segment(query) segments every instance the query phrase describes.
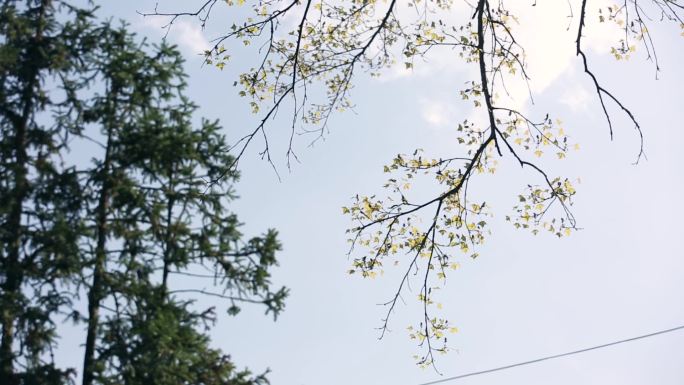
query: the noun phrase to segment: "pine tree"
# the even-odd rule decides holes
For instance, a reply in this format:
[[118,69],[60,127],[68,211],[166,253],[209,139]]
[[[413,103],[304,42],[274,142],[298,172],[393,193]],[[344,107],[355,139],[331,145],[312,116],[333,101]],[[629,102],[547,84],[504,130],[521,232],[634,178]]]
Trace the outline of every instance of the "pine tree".
[[[204,120],[194,129],[192,119],[196,107],[183,94],[185,80],[180,53],[169,46],[151,47],[137,41],[124,27],[116,29],[110,27],[103,42],[98,66],[105,88],[94,96],[85,113],[103,141],[102,154],[85,174],[84,186],[89,200],[87,211],[89,238],[82,253],[87,264],[88,309],[83,384],[193,384],[264,383],[264,376],[252,377],[248,371],[236,371],[228,356],[210,347],[208,338],[201,330],[215,320],[214,308],[202,309],[193,304],[198,294],[224,298],[229,313],[237,314],[241,302],[260,303],[276,316],[282,309],[287,289],[271,290],[269,268],[276,264],[275,253],[280,247],[274,230],[243,242],[237,217],[225,209],[233,197],[230,186],[238,175],[229,172],[234,160],[227,153],[228,145],[217,123]],[[199,272],[212,271],[214,291],[196,288]],[[191,287],[174,288],[172,277],[193,276],[193,281],[185,280]]]
[[[235,368],[228,355],[212,346],[206,331],[221,313],[215,307],[201,307],[199,296],[220,297],[228,314],[237,314],[242,303],[263,304],[275,317],[283,308],[287,289],[274,289],[269,276],[280,246],[275,230],[250,239],[243,238],[237,217],[227,209],[234,196],[231,187],[237,177],[219,122],[193,119],[197,107],[184,96],[186,81],[179,52],[170,46],[153,47],[128,32],[126,25],[93,24],[94,13],[57,0],[5,1],[0,6],[0,266],[0,384],[73,384],[76,369],[56,367],[52,358],[64,319],[85,323],[83,384],[267,384],[266,377]],[[92,163],[84,164],[82,154],[92,156]]]
[[92,42],[83,32],[90,27],[90,11],[71,8],[58,1],[29,1],[4,1],[0,7],[0,241],[0,326],[2,330],[0,345],[0,383],[5,384],[52,384],[65,382],[73,371],[56,368],[51,359],[57,336],[55,317],[59,312],[68,311],[72,298],[66,288],[78,270],[77,245],[80,223],[80,190],[75,169],[66,165],[62,158],[72,127],[60,124],[78,109],[78,100],[74,99],[74,94],[80,85],[78,77],[84,69],[80,61],[92,47]]
[[[143,187],[146,225],[141,233],[141,249],[146,251],[137,257],[136,276],[128,275],[128,295],[121,295],[116,302],[117,311],[106,323],[102,358],[112,374],[110,383],[137,384],[265,384],[264,376],[251,377],[248,371],[237,372],[227,356],[215,349],[210,348],[208,338],[197,329],[213,322],[216,316],[215,308],[199,309],[186,296],[193,294],[218,296],[228,301],[230,313],[236,314],[242,301],[266,304],[267,312],[280,313],[287,290],[271,291],[268,269],[276,263],[275,253],[280,247],[273,230],[242,243],[236,216],[224,211],[232,195],[228,187],[236,175],[228,173],[234,159],[225,153],[226,143],[217,122],[202,121],[198,128],[193,128],[191,117],[196,107],[180,95],[178,105],[163,105],[147,114],[144,125],[130,137],[131,151],[128,156],[141,171],[138,185]],[[185,286],[200,279],[212,279],[218,291],[212,292]],[[174,290],[174,278],[184,285]],[[209,189],[206,181],[216,181]],[[227,178],[217,178],[221,175],[231,175]]]

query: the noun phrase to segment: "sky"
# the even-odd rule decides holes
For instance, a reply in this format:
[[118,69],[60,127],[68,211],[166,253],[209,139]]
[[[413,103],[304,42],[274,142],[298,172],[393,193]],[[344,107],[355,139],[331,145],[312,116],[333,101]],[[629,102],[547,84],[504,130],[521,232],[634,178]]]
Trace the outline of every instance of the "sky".
[[[383,308],[377,305],[393,296],[398,270],[369,281],[350,276],[346,229],[351,225],[341,211],[356,193],[376,193],[386,178],[381,169],[398,153],[410,153],[419,146],[427,153],[448,154],[459,150],[454,127],[473,112],[458,101],[458,91],[472,73],[449,50],[439,51],[411,71],[393,68],[378,79],[358,77],[353,94],[355,111],[334,115],[326,138],[309,147],[308,137],[300,137],[296,148],[300,160],[289,172],[285,164],[287,125],[276,122],[269,127],[280,177],[258,155],[259,145],[250,148],[240,165],[242,176],[235,188],[240,196],[231,206],[245,224],[242,231],[249,236],[275,227],[285,248],[279,255],[280,267],[274,271],[274,282],[291,288],[285,312],[275,322],[259,308],[246,308],[236,317],[223,317],[212,331],[213,344],[229,353],[240,368],[246,366],[257,372],[270,368],[270,380],[275,385],[416,384],[592,346],[684,324],[684,253],[681,248],[684,177],[680,167],[684,164],[681,87],[684,83],[682,38],[676,28],[654,28],[662,71],[656,81],[653,65],[638,51],[630,61],[617,62],[607,54],[615,33],[590,24],[587,28],[587,46],[592,66],[602,82],[631,108],[643,126],[647,159],[633,166],[638,149],[638,137],[629,122],[613,107],[616,134],[613,142],[589,81],[573,52],[577,19],[568,21],[566,2],[538,2],[534,9],[525,2],[515,3],[521,17],[519,36],[528,49],[534,106],[523,88],[513,90],[511,104],[541,117],[549,109],[562,119],[567,132],[582,147],[562,162],[542,158],[543,165],[553,173],[581,179],[573,211],[582,230],[562,239],[518,232],[503,220],[521,190],[534,177],[505,156],[496,175],[478,178],[474,191],[494,207],[492,234],[475,260],[461,258],[461,268],[449,275],[440,295],[446,316],[460,331],[448,340],[453,351],[437,360],[438,371],[416,368],[412,355],[421,353],[404,330],[419,317],[412,306],[399,305],[390,323],[391,332],[378,341]],[[515,369],[449,382],[455,384],[684,384],[684,331]],[[232,86],[237,72],[204,66],[199,53],[208,48],[210,39],[237,20],[227,11],[217,12],[205,31],[192,19],[178,21],[166,38],[178,45],[186,57],[190,97],[200,105],[200,115],[221,120],[229,137],[238,137],[257,125],[257,118]],[[155,1],[141,0],[134,2],[102,2],[101,16],[126,19],[137,33],[155,42],[163,39],[162,21],[135,13],[154,9]],[[62,339],[58,361],[79,366],[80,342],[75,333]],[[159,9],[182,10],[195,2],[161,1]],[[602,5],[604,0],[592,0],[589,9]],[[240,57],[237,63],[247,63],[251,57]]]

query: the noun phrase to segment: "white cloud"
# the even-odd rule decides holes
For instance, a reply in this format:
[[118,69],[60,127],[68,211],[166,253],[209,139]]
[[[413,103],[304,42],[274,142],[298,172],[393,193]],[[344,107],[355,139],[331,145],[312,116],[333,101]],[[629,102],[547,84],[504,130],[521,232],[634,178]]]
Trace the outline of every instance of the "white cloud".
[[[184,20],[176,20],[171,27],[166,38],[178,45],[181,50],[185,51],[186,54],[200,54],[212,47],[206,38],[201,28],[195,23]],[[162,37],[168,32],[165,28],[168,22],[167,19],[160,17],[148,17],[143,18],[141,25],[148,29],[153,29],[158,32]]]
[[589,93],[583,86],[577,84],[565,90],[565,91],[559,100],[563,104],[569,107],[574,111],[581,111],[587,109],[590,98],[591,97]]
[[452,104],[448,103],[443,99],[429,98],[423,98],[419,100],[421,116],[427,123],[434,127],[443,127],[449,125],[453,120]]
[[[560,78],[574,72],[581,72],[581,62],[576,53],[576,41],[580,10],[575,5],[572,11],[567,3],[559,3],[537,2],[537,6],[532,7],[526,2],[517,2],[511,5],[511,12],[517,16],[519,21],[512,29],[516,39],[524,48],[528,74],[530,78],[529,85],[518,77],[508,76],[506,85],[509,96],[501,94],[501,101],[514,108],[523,109],[530,100],[530,90],[533,96],[541,94]],[[605,53],[619,38],[619,30],[610,25],[598,23],[593,11],[608,3],[604,0],[594,0],[589,3],[583,38],[583,46],[586,52],[590,51]],[[574,108],[582,108],[588,96],[585,90],[577,87],[567,91],[563,102]]]
[[[528,83],[521,79],[520,74],[505,76],[505,89],[501,87],[501,82],[497,81],[498,104],[514,108],[524,110],[530,101],[530,90],[533,96],[541,94],[561,77],[573,71],[580,73],[581,63],[577,57],[575,44],[580,11],[574,3],[571,11],[567,2],[538,2],[533,8],[530,2],[509,2],[507,6],[513,15],[517,17],[518,23],[513,25],[512,31],[516,39],[524,48],[528,74],[531,79]],[[398,62],[388,73],[380,77],[381,81],[393,80],[411,75],[420,77],[456,75],[466,73],[477,76],[476,72],[461,60],[453,49],[435,49],[429,52],[424,61],[418,58],[412,69],[406,69],[402,62]],[[609,4],[608,0],[590,0],[587,9],[583,41],[584,48],[588,52],[606,53],[619,38],[620,31],[613,25],[598,22],[595,10]],[[456,2],[450,14],[443,18],[447,23],[462,24],[463,13],[470,15],[472,11]],[[580,108],[585,95],[576,89],[569,91],[566,100],[569,105]],[[424,117],[431,116],[432,122],[441,121],[436,118],[441,107],[431,107],[430,113],[423,113]],[[408,22],[412,17],[409,12],[403,11],[400,16]]]
[[[532,78],[531,87],[535,93],[542,92],[574,65],[579,65],[579,59],[577,59],[575,42],[579,20],[579,10],[576,6],[571,10],[566,3],[558,3],[538,2],[536,7],[530,7],[528,3],[518,2],[512,7],[512,12],[519,16],[520,23],[515,29],[516,37],[525,48],[529,72]],[[595,0],[590,2],[586,19],[583,41],[584,47],[588,50],[604,52],[619,38],[619,30],[605,24],[599,25],[597,18],[593,18],[595,9],[608,3],[604,0]]]

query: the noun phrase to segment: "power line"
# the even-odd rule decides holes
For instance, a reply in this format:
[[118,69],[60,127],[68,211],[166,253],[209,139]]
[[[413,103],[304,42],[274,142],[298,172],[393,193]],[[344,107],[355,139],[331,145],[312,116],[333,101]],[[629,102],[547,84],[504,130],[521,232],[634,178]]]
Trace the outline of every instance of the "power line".
[[473,376],[490,373],[540,362],[586,352],[624,343],[647,338],[680,330],[684,329],[684,325],[683,325],[638,336],[625,339],[604,344],[582,349],[555,355],[547,356],[540,358],[508,365],[470,373],[454,376],[420,384],[421,385],[431,385],[438,384]]

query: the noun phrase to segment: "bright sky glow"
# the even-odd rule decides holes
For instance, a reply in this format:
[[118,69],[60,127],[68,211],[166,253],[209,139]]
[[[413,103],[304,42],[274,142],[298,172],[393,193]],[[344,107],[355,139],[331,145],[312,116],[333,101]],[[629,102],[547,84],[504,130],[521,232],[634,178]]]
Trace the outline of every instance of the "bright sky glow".
[[[590,59],[602,82],[632,108],[644,129],[648,160],[632,166],[638,151],[637,134],[616,109],[615,140],[609,141],[608,129],[588,78],[583,74],[574,50],[576,23],[567,24],[567,3],[538,1],[534,9],[526,2],[514,2],[521,15],[519,35],[527,49],[535,104],[531,104],[523,84],[512,87],[510,102],[541,118],[549,110],[562,119],[567,132],[581,147],[562,162],[543,157],[544,164],[555,174],[581,179],[574,211],[582,231],[560,240],[547,235],[533,236],[513,229],[503,218],[531,175],[505,156],[496,175],[478,178],[475,190],[494,208],[493,233],[476,260],[461,259],[461,268],[450,275],[440,297],[448,317],[460,330],[448,340],[453,351],[436,362],[442,374],[449,376],[554,354],[684,324],[684,252],[681,247],[684,179],[684,129],[681,122],[684,51],[680,31],[669,27],[654,30],[663,71],[655,81],[653,67],[639,51],[629,62],[617,62],[607,54],[611,34],[591,24],[587,30]],[[376,193],[385,179],[381,168],[398,153],[408,153],[419,147],[438,156],[458,151],[454,126],[472,114],[471,106],[459,103],[458,90],[470,74],[446,49],[408,71],[402,67],[377,80],[358,77],[354,91],[355,112],[334,115],[329,136],[308,149],[308,137],[298,137],[297,153],[301,161],[288,172],[285,166],[285,142],[275,145],[273,151],[283,179],[280,183],[269,165],[258,158],[259,144],[250,149],[241,166],[243,176],[236,189],[240,197],[232,208],[245,223],[246,235],[272,227],[279,230],[284,247],[274,281],[292,288],[285,312],[275,323],[263,316],[261,308],[245,309],[236,318],[225,316],[212,332],[214,344],[231,354],[237,364],[258,371],[270,368],[273,385],[417,384],[441,378],[432,370],[415,368],[412,356],[418,351],[404,329],[417,318],[413,304],[398,307],[391,324],[392,332],[379,342],[377,328],[385,310],[375,304],[386,301],[396,289],[396,271],[370,281],[346,275],[349,265],[345,229],[350,225],[340,210],[357,193]],[[453,384],[568,384],[644,384],[677,385],[684,383],[684,333],[675,333],[586,354],[459,381]],[[186,55],[190,96],[201,106],[200,115],[221,120],[230,137],[238,137],[257,123],[246,102],[236,96],[233,71],[202,66],[201,54],[216,34],[233,23],[228,13],[218,11],[205,32],[190,20],[177,22],[167,38],[178,44]],[[135,11],[151,11],[156,1],[143,1],[102,3],[101,15],[126,19],[141,34],[157,42],[164,34],[162,21],[139,16]],[[79,366],[79,333],[62,338],[59,361]],[[277,121],[268,128],[274,143],[288,134]],[[164,10],[182,10],[190,1],[161,1]],[[589,6],[595,10],[604,0],[595,0]],[[249,63],[249,58],[236,58],[238,64]]]

